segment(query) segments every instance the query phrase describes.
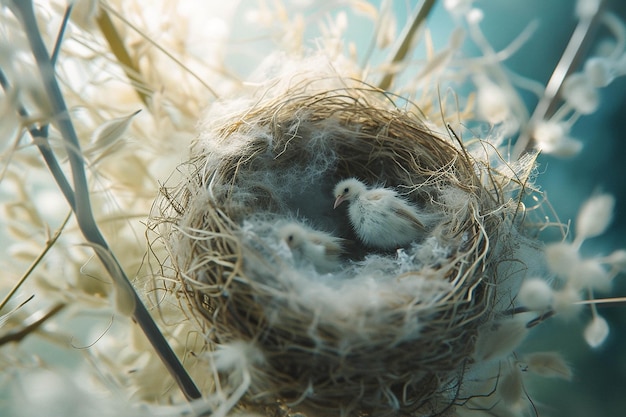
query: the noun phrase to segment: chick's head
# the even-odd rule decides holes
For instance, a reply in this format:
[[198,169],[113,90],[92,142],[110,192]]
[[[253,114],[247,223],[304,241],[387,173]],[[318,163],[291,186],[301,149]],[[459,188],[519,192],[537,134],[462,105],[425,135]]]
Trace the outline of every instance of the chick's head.
[[335,199],[334,208],[338,207],[341,204],[345,201],[351,202],[366,190],[366,186],[362,182],[355,178],[352,178],[340,181],[335,187],[334,192]]

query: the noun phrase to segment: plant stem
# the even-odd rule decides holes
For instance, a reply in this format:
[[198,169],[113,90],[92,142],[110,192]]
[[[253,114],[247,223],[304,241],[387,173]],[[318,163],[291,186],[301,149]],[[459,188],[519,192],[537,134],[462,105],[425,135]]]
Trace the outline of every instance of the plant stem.
[[53,66],[56,64],[61,47],[64,35],[71,13],[73,6],[71,2],[66,9],[63,18],[55,44],[50,60],[51,60]]
[[[404,60],[409,52],[414,41],[415,34],[422,24],[426,19],[435,3],[435,0],[424,0],[417,10],[413,17],[410,25],[406,26],[404,32],[399,36],[402,40],[396,49],[390,61],[393,64],[399,64]],[[395,76],[395,72],[389,71],[383,78],[378,85],[379,88],[386,91],[391,85]]]
[[0,312],[15,293],[30,275],[52,247],[56,242],[61,235],[71,216],[72,212],[69,212],[61,225],[57,230],[53,236],[46,242],[46,245],[43,250],[31,264],[27,270],[13,287],[10,291],[0,303]]
[[87,241],[107,252],[109,256],[104,256],[96,250],[97,255],[113,279],[118,291],[126,291],[134,300],[133,318],[140,326],[166,367],[188,400],[200,398],[201,394],[169,345],[129,281],[101,233],[93,216],[89,196],[89,190],[78,138],[54,72],[54,68],[37,27],[32,1],[28,0],[13,0],[8,3],[15,15],[21,19],[49,101],[53,112],[53,121],[63,137],[71,169],[75,199],[73,203],[68,200],[75,214],[80,230]]
[[45,314],[41,315],[41,312],[37,312],[32,315],[32,321],[19,330],[10,332],[7,334],[0,337],[0,346],[10,342],[18,342],[39,328],[48,320],[61,311],[67,305],[63,303],[59,303],[54,306]]

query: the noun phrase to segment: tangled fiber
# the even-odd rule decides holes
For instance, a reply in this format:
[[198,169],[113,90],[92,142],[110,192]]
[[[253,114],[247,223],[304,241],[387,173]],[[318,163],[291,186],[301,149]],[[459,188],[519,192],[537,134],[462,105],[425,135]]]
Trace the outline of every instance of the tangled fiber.
[[[489,145],[477,140],[475,153],[452,132],[441,134],[414,105],[397,106],[390,95],[361,83],[338,80],[334,89],[327,78],[323,83],[301,82],[243,103],[216,103],[219,115],[210,116],[192,150],[192,157],[181,169],[186,177],[178,186],[163,189],[159,218],[177,278],[194,316],[204,324],[208,351],[215,352],[243,343],[259,354],[252,360],[249,356],[250,386],[238,405],[253,409],[276,409],[276,414],[313,411],[336,415],[442,415],[458,401],[465,371],[472,365],[478,328],[495,319],[503,310],[505,272],[499,266],[512,256],[505,243],[522,211],[516,198],[524,182],[489,163],[494,154]],[[428,237],[405,248],[387,252],[367,248],[355,237],[343,206],[334,211],[332,189],[339,180],[354,176],[366,183],[395,189],[428,218]],[[346,251],[336,272],[319,273],[306,262],[299,261],[275,234],[281,224],[296,221],[348,240]],[[223,385],[234,383],[227,369],[218,367]]]

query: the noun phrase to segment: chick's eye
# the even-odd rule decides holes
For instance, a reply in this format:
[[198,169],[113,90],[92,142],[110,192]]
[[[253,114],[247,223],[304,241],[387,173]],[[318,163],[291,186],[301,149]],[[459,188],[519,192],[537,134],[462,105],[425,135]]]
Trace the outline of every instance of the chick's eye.
[[349,188],[347,186],[344,190],[344,193],[348,193],[349,192]]
[[294,238],[293,235],[290,235],[287,237],[287,241],[292,242]]

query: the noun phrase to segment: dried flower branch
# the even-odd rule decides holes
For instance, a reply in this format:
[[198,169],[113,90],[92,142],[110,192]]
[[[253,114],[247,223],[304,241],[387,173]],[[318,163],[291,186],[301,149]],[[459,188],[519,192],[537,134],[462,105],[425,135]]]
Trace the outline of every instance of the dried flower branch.
[[[103,250],[95,252],[99,257],[116,283],[118,291],[128,291],[127,297],[134,300],[133,317],[142,329],[187,398],[192,399],[200,398],[201,394],[172,350],[130,283],[101,233],[92,213],[86,176],[78,138],[69,115],[63,96],[55,77],[54,67],[38,30],[32,2],[13,0],[8,4],[21,21],[28,38],[48,98],[55,117],[54,122],[61,132],[70,163],[74,187],[73,194],[61,187],[76,216],[78,224],[87,241]],[[60,171],[55,174],[55,179],[64,176]],[[103,256],[102,251],[107,253],[108,257]],[[54,167],[49,166],[53,171]]]

